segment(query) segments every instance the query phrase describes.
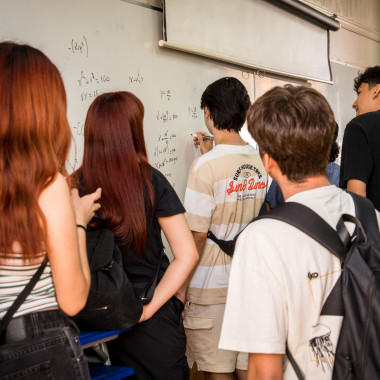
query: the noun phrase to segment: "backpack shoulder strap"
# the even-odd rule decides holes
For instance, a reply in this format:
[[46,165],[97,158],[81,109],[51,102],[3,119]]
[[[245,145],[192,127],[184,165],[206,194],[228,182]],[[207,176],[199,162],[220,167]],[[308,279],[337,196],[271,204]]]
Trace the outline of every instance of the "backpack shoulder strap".
[[235,236],[233,240],[222,240],[218,239],[210,230],[207,233],[207,238],[211,239],[211,240],[219,246],[224,253],[231,257],[233,256],[236,241],[240,233],[240,232]]
[[258,216],[255,221],[266,218],[276,219],[289,224],[297,228],[321,244],[343,262],[347,251],[343,243],[336,230],[334,229],[316,213],[308,207],[302,204],[294,202],[285,202],[265,214]]
[[378,222],[374,206],[370,200],[351,192],[349,192],[353,199],[355,206],[356,217],[358,218],[361,223],[366,234],[368,240],[371,244],[375,245],[380,246],[380,238]]
[[13,316],[19,308],[23,302],[24,302],[35,286],[40,278],[48,262],[47,254],[38,269],[32,277],[29,282],[18,296],[14,302],[10,307],[4,316],[0,321],[0,336],[2,336]]

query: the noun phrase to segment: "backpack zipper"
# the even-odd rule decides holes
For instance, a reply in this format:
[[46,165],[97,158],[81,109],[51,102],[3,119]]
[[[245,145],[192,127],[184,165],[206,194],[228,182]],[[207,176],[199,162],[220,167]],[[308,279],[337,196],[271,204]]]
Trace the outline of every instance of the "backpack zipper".
[[359,366],[361,374],[360,378],[364,378],[365,363],[364,363],[366,355],[368,350],[369,338],[369,329],[371,321],[372,315],[372,308],[373,310],[372,304],[374,293],[376,289],[376,281],[374,276],[372,276],[370,284],[370,289],[368,301],[367,306],[368,313],[365,325],[365,327],[363,343],[360,356]]

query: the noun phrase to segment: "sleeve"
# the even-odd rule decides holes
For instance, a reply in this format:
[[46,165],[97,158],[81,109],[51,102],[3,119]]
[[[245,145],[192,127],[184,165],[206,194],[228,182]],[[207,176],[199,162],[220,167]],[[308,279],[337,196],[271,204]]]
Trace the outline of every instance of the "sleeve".
[[270,207],[273,208],[285,202],[281,189],[277,183],[276,181],[272,180],[272,182],[267,193],[265,201],[269,203]]
[[342,150],[340,174],[340,187],[346,188],[348,180],[352,179],[361,180],[367,184],[373,167],[373,162],[370,151],[367,137],[364,131],[357,122],[354,120],[348,124],[345,130],[342,146]]
[[164,175],[157,170],[153,168],[152,180],[155,193],[155,215],[157,218],[162,217],[166,217],[175,215],[186,212],[178,196],[173,188]]
[[201,232],[207,232],[211,223],[211,218],[214,212],[216,205],[213,188],[213,176],[212,169],[206,164],[202,165],[199,169],[195,170],[194,169],[198,160],[196,160],[191,167],[188,179],[184,202],[186,213],[185,215],[189,226],[192,231]]
[[254,353],[268,353],[283,354],[285,350],[288,320],[287,315],[287,302],[281,269],[278,264],[282,261],[277,256],[276,248],[271,242],[267,233],[261,233],[260,225],[265,225],[262,220],[247,227],[238,239],[232,263],[227,299],[219,347],[225,349],[236,351]]

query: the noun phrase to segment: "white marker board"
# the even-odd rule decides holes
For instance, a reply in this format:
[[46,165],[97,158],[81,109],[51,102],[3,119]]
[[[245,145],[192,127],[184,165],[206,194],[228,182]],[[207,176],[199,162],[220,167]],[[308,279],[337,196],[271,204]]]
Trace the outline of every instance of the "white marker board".
[[66,88],[68,100],[68,117],[75,140],[76,149],[72,149],[69,160],[70,172],[81,164],[83,149],[83,125],[88,107],[96,96],[104,92],[123,90],[131,91],[141,99],[145,107],[144,131],[151,164],[162,172],[172,184],[183,201],[189,167],[199,153],[193,146],[191,134],[199,130],[205,130],[200,101],[201,94],[209,83],[223,76],[235,76],[245,84],[253,100],[253,72],[248,72],[231,65],[158,47],[158,42],[162,37],[162,12],[118,0],[1,0],[0,5],[0,40],[11,40],[29,44],[42,50],[60,69]]
[[[193,146],[190,134],[198,130],[205,130],[202,112],[199,107],[201,94],[209,83],[223,76],[236,76],[247,88],[253,101],[271,87],[287,83],[298,84],[310,84],[324,94],[331,105],[340,128],[340,140],[347,122],[355,116],[351,106],[356,96],[352,87],[359,68],[336,62],[331,63],[334,85],[292,79],[270,75],[261,70],[254,72],[221,62],[168,49],[158,47],[158,42],[162,37],[162,12],[119,0],[1,0],[0,5],[0,40],[12,40],[33,45],[45,52],[61,71],[68,97],[68,116],[75,140],[75,147],[71,151],[69,161],[69,172],[80,166],[83,152],[83,126],[88,107],[98,94],[110,91],[127,90],[136,94],[145,105],[144,131],[151,164],[162,172],[172,184],[183,201],[189,167],[199,153]],[[245,139],[250,140],[245,126],[242,133]]]

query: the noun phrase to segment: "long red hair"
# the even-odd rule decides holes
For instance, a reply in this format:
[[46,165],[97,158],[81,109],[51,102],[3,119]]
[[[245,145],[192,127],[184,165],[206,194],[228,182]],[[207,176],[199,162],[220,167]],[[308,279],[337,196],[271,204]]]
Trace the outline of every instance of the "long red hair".
[[131,92],[122,92],[106,93],[97,97],[90,106],[86,117],[84,133],[84,154],[81,168],[73,175],[77,186],[83,186],[86,193],[90,193],[101,187],[102,191],[100,215],[107,225],[113,232],[119,243],[127,248],[133,246],[134,253],[138,255],[142,253],[146,245],[147,231],[146,202],[150,202],[153,209],[154,197],[152,182],[152,168],[148,162],[143,130],[144,107],[141,101]]
[[62,79],[56,66],[40,51],[27,45],[21,45],[10,42],[2,42],[0,46],[0,145],[2,150],[0,157],[0,263],[4,260],[12,250],[14,242],[19,242],[24,259],[31,259],[46,248],[46,221],[38,203],[39,195],[54,179],[59,171],[66,175],[65,165],[71,142],[72,135],[66,116],[66,95]]

